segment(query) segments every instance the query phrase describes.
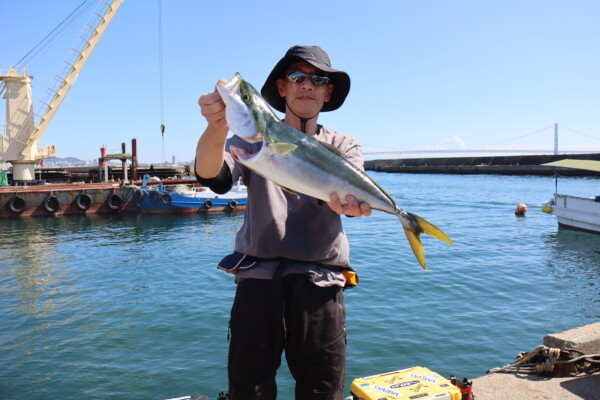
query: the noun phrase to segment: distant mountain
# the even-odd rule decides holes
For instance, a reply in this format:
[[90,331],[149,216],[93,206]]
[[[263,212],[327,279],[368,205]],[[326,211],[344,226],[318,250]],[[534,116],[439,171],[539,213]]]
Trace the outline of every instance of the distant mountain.
[[84,161],[77,158],[72,157],[58,158],[54,157],[56,158],[50,158],[44,159],[46,163],[84,163]]

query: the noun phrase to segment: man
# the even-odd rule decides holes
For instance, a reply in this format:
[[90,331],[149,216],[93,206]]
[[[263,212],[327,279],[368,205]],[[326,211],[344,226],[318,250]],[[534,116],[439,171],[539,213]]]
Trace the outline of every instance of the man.
[[[246,142],[235,136],[227,140],[228,128],[225,116],[225,105],[216,91],[200,96],[199,105],[208,125],[198,143],[195,167],[198,180],[216,192],[225,193],[241,176],[248,189],[248,202],[244,223],[236,237],[234,253],[221,261],[219,267],[235,274],[235,281],[238,285],[230,319],[230,342],[228,366],[230,399],[275,399],[277,395],[275,377],[284,349],[290,371],[296,382],[296,399],[341,399],[345,377],[346,338],[343,288],[354,284],[355,275],[349,267],[349,245],[340,219],[341,214],[357,217],[371,215],[371,207],[349,195],[343,202],[333,192],[328,203],[300,194],[292,194],[234,161],[228,151],[231,144],[251,153],[257,152],[261,144]],[[294,46],[288,50],[269,75],[261,91],[264,98],[272,107],[285,114],[285,123],[319,140],[338,147],[347,159],[362,169],[363,161],[360,146],[354,138],[336,133],[317,123],[320,111],[333,111],[342,105],[350,89],[350,78],[345,72],[332,68],[328,55],[318,46]]]

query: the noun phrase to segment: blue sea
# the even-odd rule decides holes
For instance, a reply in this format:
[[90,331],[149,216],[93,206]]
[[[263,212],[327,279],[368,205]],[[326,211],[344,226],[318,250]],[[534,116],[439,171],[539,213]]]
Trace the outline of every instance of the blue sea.
[[[232,277],[216,269],[217,262],[232,249],[234,236],[244,220],[240,214],[169,216],[132,214],[93,216],[65,216],[50,218],[10,219],[0,220],[0,399],[163,399],[202,393],[214,400],[220,390],[226,390],[227,324],[235,289]],[[454,241],[455,248],[429,237],[423,237],[429,270],[423,271],[413,256],[397,218],[379,211],[369,218],[344,219],[351,246],[351,260],[360,277],[359,287],[346,291],[348,344],[346,395],[354,378],[422,365],[445,376],[476,378],[489,369],[512,362],[519,351],[529,351],[542,343],[545,335],[600,321],[600,236],[558,229],[555,217],[541,212],[541,203],[551,198],[556,186],[553,177],[476,175],[371,174],[405,210],[416,213],[442,228]],[[584,196],[600,195],[599,178],[564,178],[558,179],[558,192]],[[278,376],[280,399],[293,399],[293,383],[284,361]],[[530,208],[524,218],[515,217],[514,210],[522,202]]]

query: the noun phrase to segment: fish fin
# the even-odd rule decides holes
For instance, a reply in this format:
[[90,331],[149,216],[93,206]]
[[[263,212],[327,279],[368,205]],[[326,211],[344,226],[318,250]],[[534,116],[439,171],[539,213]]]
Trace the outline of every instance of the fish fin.
[[404,230],[412,250],[415,256],[424,270],[427,270],[425,255],[424,250],[420,238],[420,233],[412,230],[408,228],[404,227]]
[[439,240],[446,242],[454,247],[452,240],[440,229],[431,223],[422,218],[417,215],[411,213],[407,213],[413,217],[421,228],[423,232]]
[[396,214],[402,223],[406,235],[413,252],[423,269],[427,270],[424,250],[420,238],[420,233],[425,233],[454,246],[451,240],[443,231],[424,219],[414,214],[397,209],[397,214]]
[[341,157],[345,158],[340,149],[337,147],[325,142],[319,141],[319,143],[332,152],[337,155]]
[[269,143],[269,147],[271,147],[274,152],[281,156],[285,156],[294,151],[298,146],[294,144],[290,143],[278,142],[280,143]]
[[279,185],[280,188],[289,193],[295,195],[297,195],[297,192],[291,189],[284,186]]

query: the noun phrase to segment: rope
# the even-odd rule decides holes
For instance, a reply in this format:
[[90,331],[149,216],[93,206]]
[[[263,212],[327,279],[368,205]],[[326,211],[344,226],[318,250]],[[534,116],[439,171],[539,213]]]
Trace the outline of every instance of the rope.
[[[577,362],[583,359],[590,358],[600,357],[600,354],[592,354],[582,355],[573,359],[561,361],[557,361],[561,354],[561,349],[557,348],[551,348],[541,345],[529,352],[521,352],[517,357],[516,361],[511,364],[502,367],[494,368],[486,372],[487,374],[496,373],[534,373],[553,372],[556,364],[564,364]],[[546,359],[540,363],[530,363],[538,354]]]
[[556,348],[543,348],[543,354],[546,358],[545,362],[537,365],[537,370],[540,372],[551,372],[554,370],[554,366],[558,359],[560,355],[560,349]]

